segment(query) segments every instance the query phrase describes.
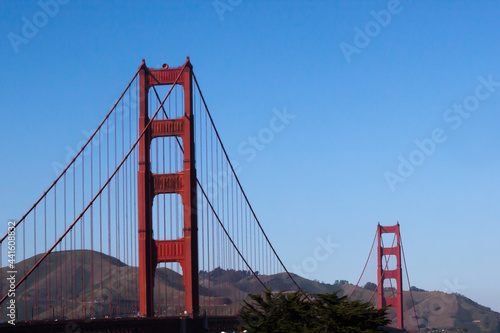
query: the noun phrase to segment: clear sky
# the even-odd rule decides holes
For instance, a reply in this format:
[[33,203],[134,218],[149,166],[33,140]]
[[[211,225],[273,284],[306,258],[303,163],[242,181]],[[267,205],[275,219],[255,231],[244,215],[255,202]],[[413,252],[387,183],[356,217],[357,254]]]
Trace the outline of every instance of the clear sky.
[[[144,59],[151,68],[166,62],[177,67],[189,56],[230,156],[242,165],[241,180],[256,211],[287,266],[312,278],[332,283],[338,278],[356,282],[370,249],[377,222],[388,225],[400,222],[412,284],[424,289],[459,292],[499,312],[500,241],[500,175],[500,3],[496,1],[301,1],[213,0],[129,1],[79,1],[75,0],[1,1],[0,6],[0,148],[3,156],[0,166],[0,221],[20,217],[56,176],[50,164],[64,161],[68,147],[73,149],[97,126]],[[285,113],[289,114],[285,128],[273,132],[273,141],[252,148],[250,136],[259,138],[263,129],[272,128],[273,118]],[[323,242],[336,243],[328,257],[315,257],[315,249]]]

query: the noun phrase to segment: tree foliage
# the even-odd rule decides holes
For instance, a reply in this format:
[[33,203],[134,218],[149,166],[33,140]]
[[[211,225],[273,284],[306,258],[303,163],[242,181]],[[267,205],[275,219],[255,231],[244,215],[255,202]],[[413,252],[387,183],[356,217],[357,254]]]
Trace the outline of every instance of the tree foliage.
[[345,296],[339,297],[337,292],[326,294],[319,294],[312,300],[306,299],[300,292],[288,293],[279,292],[275,293],[268,291],[263,294],[250,295],[250,300],[246,301],[239,315],[242,323],[238,329],[256,333],[279,332],[292,332],[297,333],[301,332],[322,333],[332,332],[341,333],[352,333],[385,332],[381,327],[391,322],[386,318],[388,308],[375,309],[370,302],[350,301]]
[[375,291],[378,287],[375,283],[371,282],[367,282],[364,286],[363,288],[371,291]]

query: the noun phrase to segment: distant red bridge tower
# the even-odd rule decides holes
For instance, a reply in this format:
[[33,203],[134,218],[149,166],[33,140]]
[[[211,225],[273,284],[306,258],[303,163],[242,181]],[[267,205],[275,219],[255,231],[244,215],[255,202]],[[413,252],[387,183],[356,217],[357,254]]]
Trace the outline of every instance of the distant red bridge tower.
[[[154,278],[157,264],[163,262],[178,262],[182,267],[185,290],[185,311],[188,316],[196,317],[199,312],[198,240],[197,197],[194,141],[193,100],[193,84],[192,67],[188,58],[183,67],[175,68],[151,69],[147,68],[144,61],[140,68],[139,76],[140,106],[139,133],[145,132],[139,143],[138,201],[139,251],[140,314],[152,318],[154,314]],[[183,238],[170,240],[153,240],[152,216],[153,200],[157,194],[177,193],[181,196],[184,209],[184,219]],[[149,127],[148,104],[148,89],[157,85],[182,85],[184,92],[184,116],[176,119],[152,120]],[[161,137],[178,137],[182,139],[184,150],[183,170],[177,173],[163,174],[151,174],[150,148],[152,140]]]
[[[401,246],[400,227],[399,223],[393,226],[381,226],[379,222],[377,231],[378,243],[378,307],[380,308],[384,306],[391,305],[397,309],[398,326],[400,329],[404,329],[403,315],[403,301],[402,278],[401,253]],[[396,279],[397,291],[396,297],[384,297],[383,289],[385,279]],[[395,234],[398,243],[393,247],[382,247],[382,234],[389,233]],[[387,267],[383,267],[382,260],[384,256],[390,256],[395,255],[397,261],[397,265],[396,269],[388,270]]]

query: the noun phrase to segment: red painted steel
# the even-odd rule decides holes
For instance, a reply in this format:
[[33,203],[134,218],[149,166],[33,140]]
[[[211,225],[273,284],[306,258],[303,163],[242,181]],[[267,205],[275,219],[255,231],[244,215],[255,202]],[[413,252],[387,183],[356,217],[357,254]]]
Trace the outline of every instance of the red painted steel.
[[186,125],[187,122],[185,118],[180,118],[178,119],[154,120],[151,125],[151,132],[152,138],[160,137],[175,136],[182,136],[185,131],[184,129],[189,125]]
[[[197,212],[197,196],[195,158],[193,106],[192,67],[188,58],[183,70],[180,68],[148,69],[143,61],[140,71],[140,110],[139,131],[146,129],[146,133],[141,140],[139,146],[139,170],[138,174],[139,210],[139,266],[140,300],[140,313],[148,317],[153,317],[153,296],[155,268],[159,262],[180,262],[183,272],[185,291],[185,314],[197,318],[199,311],[198,243]],[[154,196],[161,193],[175,193],[180,194],[184,208],[184,235],[181,239],[154,241],[152,234],[152,209]],[[184,114],[182,118],[167,120],[153,120],[150,127],[146,128],[148,121],[148,91],[150,87],[157,85],[173,85],[178,76],[177,84],[181,85],[184,90]],[[150,148],[152,138],[178,136],[183,140],[184,153],[183,172],[168,174],[151,174]]]
[[[155,241],[157,255],[156,260],[158,263],[163,262],[175,262],[179,263],[183,271],[185,271],[185,250],[184,252],[185,238],[180,238],[182,239],[170,240]],[[187,281],[185,273],[183,274],[183,282],[185,286]]]
[[160,194],[176,193],[181,194],[184,189],[184,184],[183,182],[185,177],[185,172],[179,172],[181,173],[161,174],[153,174],[152,177],[154,193],[155,195]]
[[[378,244],[378,306],[379,308],[390,305],[396,308],[398,321],[398,328],[404,329],[403,312],[402,268],[401,263],[401,246],[400,227],[399,223],[393,226],[381,226],[379,222],[377,230]],[[383,291],[384,281],[386,279],[396,279],[397,291],[396,297],[384,297]],[[397,241],[397,245],[393,247],[382,247],[382,233],[392,233],[396,235]],[[382,261],[384,256],[388,256],[390,255],[395,255],[397,262],[397,266],[395,270],[388,270],[383,268]]]
[[[300,289],[272,246],[248,200],[220,138],[188,60],[181,68],[150,69],[143,62],[127,87],[106,117],[75,157],[43,195],[15,226],[17,238],[23,242],[22,263],[25,274],[16,284],[19,295],[19,321],[40,321],[69,318],[74,319],[135,317],[138,311],[145,317],[177,315],[198,321],[200,311],[207,315],[234,315],[247,293],[258,293],[269,288],[260,277],[280,274],[281,266],[296,287]],[[155,286],[155,275],[158,263],[180,263],[185,289],[179,288],[180,279],[174,271],[159,268]],[[197,107],[198,164],[202,166],[196,180],[193,107]],[[199,241],[204,292],[199,296],[198,237]],[[161,101],[155,85],[170,85],[166,97]],[[198,186],[200,190],[200,236],[198,236],[197,191]],[[139,280],[134,282],[126,277],[139,265]],[[222,287],[227,283],[240,285],[236,291]],[[164,160],[162,155],[167,149],[176,153]],[[127,265],[116,269],[113,257]],[[172,104],[178,119],[169,119]],[[176,195],[170,202],[170,209],[166,203],[168,194]],[[0,240],[0,251],[9,245]],[[0,306],[9,297],[6,293],[0,300]],[[169,114],[163,107],[167,98]],[[33,248],[25,241],[32,238]],[[167,273],[171,274],[168,284],[160,281],[167,281]],[[90,279],[85,279],[85,272],[90,272]],[[37,261],[30,265],[29,256]],[[283,284],[274,288],[288,288]],[[81,295],[78,290],[89,290]],[[139,291],[139,304],[135,295]]]
[[154,282],[154,270],[156,266],[153,262],[152,216],[152,209],[153,197],[151,189],[150,172],[151,168],[150,161],[150,145],[151,139],[149,130],[145,130],[149,122],[148,109],[148,70],[144,61],[140,67],[139,80],[140,111],[139,124],[139,132],[146,131],[139,143],[139,160],[138,183],[138,226],[139,238],[138,242],[139,246],[139,291],[140,313],[148,317],[153,317],[153,312],[154,300],[153,296]]

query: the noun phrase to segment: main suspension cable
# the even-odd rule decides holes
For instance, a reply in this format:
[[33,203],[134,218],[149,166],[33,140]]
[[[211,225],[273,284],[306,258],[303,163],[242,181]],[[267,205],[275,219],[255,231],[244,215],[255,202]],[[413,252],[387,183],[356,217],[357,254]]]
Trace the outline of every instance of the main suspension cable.
[[[161,107],[169,96],[175,85],[179,79],[185,68],[187,64],[187,61],[182,68],[182,69],[162,102],[162,103],[148,123],[143,130],[138,138],[111,175],[106,182],[87,205],[75,220],[66,230],[62,235],[52,246],[17,283],[15,286],[16,290],[22,282],[23,283],[27,278],[48,256],[53,250],[64,238],[73,228],[77,223],[84,215],[88,209],[92,206],[94,202],[97,198],[104,190],[118,172],[127,159],[133,151],[141,139],[144,135],[147,129],[150,127],[153,120],[157,115]],[[6,293],[0,301],[0,305],[8,297],[9,293]]]
[[[383,278],[388,267],[389,258],[386,258],[385,267],[383,271],[379,280],[378,281],[377,286],[379,287],[382,282]],[[383,296],[383,288],[384,290],[383,284],[381,287],[374,290],[371,296],[368,301],[369,303],[377,291],[379,288],[382,294]],[[394,242],[396,238],[396,234],[395,234],[393,239],[391,247],[394,247]],[[384,247],[383,240],[384,239],[381,239],[382,243],[382,247]],[[392,283],[389,279],[389,281],[391,285],[391,290],[392,288]]]
[[362,272],[355,286],[347,298],[348,299],[349,299],[357,288],[362,277],[363,276],[368,263],[371,256],[372,251],[377,237],[377,232],[375,232],[375,236],[372,243],[370,251]]
[[193,73],[193,77],[196,84],[197,88],[206,110],[217,138],[220,144],[224,154],[240,189],[247,203],[249,208],[267,242],[278,260],[290,279],[301,292],[310,300],[309,296],[304,292],[287,269],[271,243],[260,222],[254,210],[253,209],[237,175],[231,162],[214,123],[213,119],[209,110],[206,102],[202,93],[194,72]]
[[[94,132],[89,138],[79,151],[60,174],[56,179],[42,195],[23,216],[18,220],[14,226],[16,229],[18,225],[24,221],[24,220],[33,210],[46,196],[49,192],[63,176],[80,155],[93,139],[94,137],[100,130],[103,125],[108,119],[111,114],[115,109],[137,76],[141,68],[139,68],[123,92],[117,101]],[[8,235],[8,231],[0,240],[0,245]]]
[[[223,230],[229,239],[235,249],[252,273],[265,289],[269,291],[269,289],[262,281],[249,264],[240,251],[224,226],[221,220],[215,210],[205,191],[200,182],[198,178],[196,178],[197,183],[201,190],[211,209]],[[184,152],[182,145],[178,137],[175,136],[177,142],[182,152]],[[158,100],[160,98],[157,91],[155,87],[153,86],[154,91]],[[169,119],[167,114],[165,110],[162,105],[165,118]]]
[[417,328],[420,333],[420,328],[416,311],[415,304],[412,291],[409,277],[407,267],[404,250],[403,244],[401,236],[400,237],[401,247],[403,256],[403,260],[408,283],[409,290],[412,301],[417,327]]

